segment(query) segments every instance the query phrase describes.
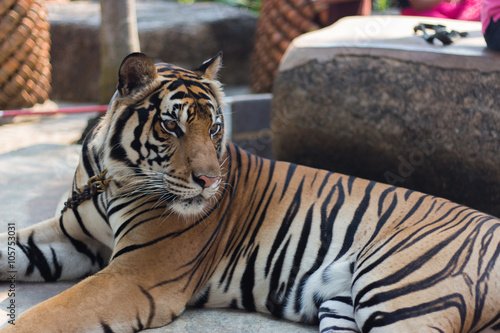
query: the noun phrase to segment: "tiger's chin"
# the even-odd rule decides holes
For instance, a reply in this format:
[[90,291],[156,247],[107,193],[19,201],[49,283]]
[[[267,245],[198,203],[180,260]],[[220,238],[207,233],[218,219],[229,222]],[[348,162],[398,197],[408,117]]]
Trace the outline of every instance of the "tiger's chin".
[[173,202],[170,207],[174,212],[182,216],[189,217],[196,217],[200,216],[204,214],[209,205],[209,200],[203,197],[202,194],[194,197],[186,199],[178,199]]

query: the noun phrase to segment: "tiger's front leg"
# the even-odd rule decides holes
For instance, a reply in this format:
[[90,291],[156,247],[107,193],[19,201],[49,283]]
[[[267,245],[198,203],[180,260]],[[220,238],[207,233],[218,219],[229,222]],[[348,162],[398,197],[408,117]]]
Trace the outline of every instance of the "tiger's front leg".
[[[92,202],[86,202],[73,210],[68,210],[61,215],[45,220],[27,228],[0,234],[0,279],[5,280],[15,271],[17,280],[26,281],[52,281],[78,279],[98,271],[106,265],[110,257],[113,238],[109,227],[97,217]],[[97,230],[96,226],[104,226],[103,231]]]
[[179,272],[167,266],[163,260],[154,260],[158,253],[156,248],[149,251],[141,251],[115,259],[104,269],[93,276],[87,278],[71,288],[23,313],[16,321],[16,325],[7,325],[1,332],[31,333],[40,332],[136,332],[145,329],[163,326],[169,323],[183,311],[192,293],[192,288],[186,287],[189,276],[179,277],[175,275]]

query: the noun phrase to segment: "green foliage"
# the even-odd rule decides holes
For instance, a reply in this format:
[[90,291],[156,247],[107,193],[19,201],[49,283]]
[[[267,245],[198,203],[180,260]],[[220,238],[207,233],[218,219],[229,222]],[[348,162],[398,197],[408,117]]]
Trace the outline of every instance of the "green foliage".
[[262,0],[177,0],[179,4],[180,3],[188,4],[196,2],[215,2],[231,6],[247,8],[248,9],[257,12],[259,12],[262,5]]
[[372,5],[374,11],[384,11],[389,9],[393,7],[394,1],[390,0],[373,0]]
[[259,12],[262,5],[262,0],[216,0],[216,3],[217,2],[228,5],[247,8],[253,11]]
[[[196,2],[215,2],[227,5],[239,7],[243,7],[258,13],[261,9],[263,0],[176,0],[180,3],[188,4]],[[372,7],[374,11],[384,11],[392,8],[397,0],[372,0]]]

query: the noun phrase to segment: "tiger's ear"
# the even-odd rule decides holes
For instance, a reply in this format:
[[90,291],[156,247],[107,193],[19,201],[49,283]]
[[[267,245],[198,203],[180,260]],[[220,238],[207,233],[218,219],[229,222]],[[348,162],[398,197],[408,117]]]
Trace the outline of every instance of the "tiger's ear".
[[130,95],[140,91],[145,88],[157,78],[158,74],[155,66],[152,60],[146,55],[142,53],[132,53],[125,58],[120,66],[119,73],[118,90],[122,96],[130,96]]
[[218,72],[222,66],[222,51],[220,51],[217,55],[210,59],[205,61],[201,66],[194,70],[195,73],[199,76],[203,78],[205,78],[209,80],[216,80]]

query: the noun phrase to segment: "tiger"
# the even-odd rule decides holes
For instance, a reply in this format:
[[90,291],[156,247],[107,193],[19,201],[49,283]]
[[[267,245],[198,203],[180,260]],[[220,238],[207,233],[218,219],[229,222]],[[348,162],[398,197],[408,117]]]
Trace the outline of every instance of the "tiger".
[[[217,74],[223,63],[221,52],[192,71],[165,62],[156,64],[144,53],[133,53],[126,57],[119,68],[117,89],[102,120],[89,134],[82,145],[81,155],[65,205],[54,217],[18,231],[16,244],[18,279],[29,281],[53,281],[81,279],[76,285],[28,310],[16,319],[15,325],[6,325],[0,332],[133,332],[164,326],[175,320],[187,307],[232,308],[264,313],[288,320],[318,326],[319,332],[500,332],[500,222],[497,218],[445,199],[399,187],[324,170],[263,158],[249,153],[227,139],[222,105],[223,90]],[[0,236],[0,278],[8,278],[5,249],[8,235]]]

